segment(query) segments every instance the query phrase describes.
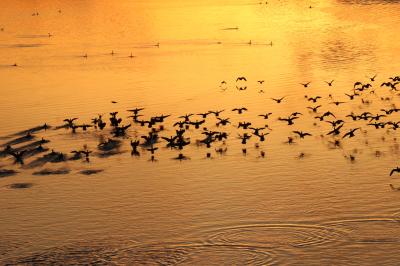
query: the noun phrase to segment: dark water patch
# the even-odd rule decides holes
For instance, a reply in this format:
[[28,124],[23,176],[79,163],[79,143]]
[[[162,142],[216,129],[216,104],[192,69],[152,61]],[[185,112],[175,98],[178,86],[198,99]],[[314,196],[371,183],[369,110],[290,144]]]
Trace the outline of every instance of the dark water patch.
[[89,246],[79,245],[67,247],[54,248],[43,252],[34,254],[26,257],[10,259],[3,262],[8,265],[40,265],[45,263],[47,265],[145,265],[179,265],[183,264],[200,265],[272,265],[280,262],[279,256],[284,254],[287,258],[290,255],[282,253],[277,249],[273,251],[246,246],[236,245],[221,245],[195,244],[173,244],[168,243],[164,244],[136,246],[126,246],[122,245],[117,247],[104,245],[100,246]]
[[44,152],[48,152],[50,150],[47,148],[45,148],[41,146],[38,146],[38,147],[28,150],[24,153],[24,158],[26,158],[31,157]]
[[49,153],[44,155],[41,157],[35,159],[25,166],[25,168],[32,168],[44,166],[47,163],[57,163],[64,162],[67,160],[67,156],[65,154],[58,152],[53,151]]
[[27,134],[27,135],[11,140],[1,145],[4,147],[6,147],[8,146],[20,144],[25,142],[33,140],[35,137],[35,136],[31,134]]
[[42,47],[48,45],[48,44],[35,43],[29,44],[23,43],[21,44],[16,44],[4,45],[1,47],[6,48],[33,48]]
[[28,129],[17,132],[9,136],[23,136],[29,133],[35,133],[39,132],[43,130],[46,130],[51,128],[51,126],[44,124],[45,125],[38,126]]
[[19,172],[14,170],[8,169],[0,169],[0,178],[2,178],[16,175]]
[[127,152],[128,151],[112,150],[110,151],[100,152],[96,153],[96,156],[100,158],[106,158],[117,155],[122,154]]
[[66,125],[62,125],[54,127],[54,130],[64,129],[68,129],[69,127],[67,124]]
[[8,188],[13,189],[25,189],[29,188],[33,186],[33,183],[15,183],[8,185]]
[[12,147],[13,151],[15,151],[19,152],[23,150],[28,150],[33,148],[37,148],[39,146],[50,142],[51,141],[43,138],[40,140],[36,141],[26,144],[22,146],[16,147]]
[[104,171],[103,169],[89,169],[85,170],[79,171],[80,174],[87,175],[92,175],[97,174]]
[[108,141],[102,141],[98,146],[98,150],[105,152],[107,152],[120,148],[122,143],[120,140],[110,139],[106,140]]
[[70,173],[70,169],[64,168],[60,168],[62,169],[54,169],[56,170],[50,169],[45,169],[31,173],[34,175],[39,176],[56,175],[63,175],[68,174]]

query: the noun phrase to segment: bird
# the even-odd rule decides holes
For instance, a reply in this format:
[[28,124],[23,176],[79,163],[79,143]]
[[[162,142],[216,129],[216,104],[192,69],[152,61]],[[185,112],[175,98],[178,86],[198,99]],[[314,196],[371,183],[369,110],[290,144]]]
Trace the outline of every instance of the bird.
[[342,138],[348,137],[351,138],[355,136],[354,133],[355,131],[360,129],[361,128],[357,128],[353,129],[349,129],[351,130],[349,131],[345,134],[344,134]]
[[196,114],[199,115],[203,118],[205,118],[210,114],[212,113],[210,112],[206,112],[204,113],[200,113]]
[[74,126],[74,121],[75,121],[79,118],[69,118],[65,119],[62,121],[66,122],[68,127],[71,128]]
[[329,111],[326,112],[320,116],[316,116],[315,118],[321,120],[319,121],[323,121],[325,117],[331,116],[335,118],[336,118],[334,114]]
[[126,111],[131,112],[135,115],[136,115],[141,111],[145,109],[143,108],[133,108],[135,109],[130,109]]
[[300,118],[296,116],[292,117],[290,116],[287,118],[283,118],[279,117],[278,120],[281,121],[285,121],[289,124],[287,125],[292,125],[294,124],[293,120]]
[[329,81],[331,82],[326,81],[324,82],[328,84],[328,86],[332,86],[332,83],[335,81],[333,80]]
[[257,115],[259,116],[265,118],[263,119],[268,119],[271,114],[272,116],[272,113],[270,112],[268,113]]
[[264,80],[259,80],[257,81],[259,84],[263,84],[264,82]]
[[236,86],[236,89],[240,91],[242,91],[247,90],[247,86],[242,86],[244,87],[240,86]]
[[350,100],[353,100],[355,96],[359,96],[360,95],[356,93],[350,94],[345,93],[345,95],[349,97]]
[[18,163],[22,165],[24,164],[23,157],[23,156],[26,151],[27,150],[23,150],[19,152],[15,151],[9,151],[8,153],[14,157],[15,161],[15,163]]
[[400,173],[400,167],[395,167],[397,168],[394,168],[391,170],[389,175],[391,176],[395,173]]
[[311,83],[312,82],[309,82],[305,83],[300,83],[303,87],[307,88]]
[[247,81],[246,77],[242,77],[244,76],[240,77],[237,77],[236,82],[241,81]]
[[216,126],[224,125],[222,126],[224,126],[231,123],[229,120],[229,118],[222,119],[222,118],[217,117],[218,121],[216,124]]
[[280,103],[284,100],[286,96],[285,97],[279,98],[271,98],[272,100],[279,104]]
[[312,107],[307,107],[308,110],[309,108],[312,112],[316,113],[318,109],[319,108],[323,106],[319,105],[318,106]]
[[237,111],[239,113],[237,114],[242,114],[243,111],[248,111],[248,109],[244,107],[239,107],[241,108],[236,108],[232,109],[233,112]]
[[329,104],[335,104],[336,106],[340,106],[339,105],[347,102],[336,101],[334,101]]
[[312,136],[312,134],[306,132],[300,131],[293,131],[293,133],[297,134],[299,137],[303,139],[305,136]]
[[339,127],[334,126],[333,129],[334,130],[332,130],[326,134],[329,135],[335,135],[335,136],[340,134],[340,130],[344,125],[345,124],[341,124],[340,126],[339,124]]
[[376,74],[372,77],[366,77],[369,78],[371,82],[374,82],[376,77],[377,77],[377,74]]
[[209,113],[211,113],[215,115],[217,118],[220,114],[221,113],[225,111],[226,110],[218,110],[214,111],[209,111]]
[[316,96],[314,97],[310,97],[306,100],[311,101],[314,103],[316,103],[318,99],[319,99],[323,98],[320,96]]

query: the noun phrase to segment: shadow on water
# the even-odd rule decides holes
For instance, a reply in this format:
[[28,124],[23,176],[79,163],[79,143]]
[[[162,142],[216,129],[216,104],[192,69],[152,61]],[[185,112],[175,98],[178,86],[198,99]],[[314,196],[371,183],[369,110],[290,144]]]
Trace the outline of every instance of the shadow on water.
[[83,170],[79,171],[80,174],[87,175],[92,175],[100,173],[104,171],[103,169],[86,169],[88,170]]
[[27,168],[31,168],[40,167],[46,164],[47,163],[56,163],[65,162],[67,157],[66,156],[66,155],[60,152],[51,151],[50,153],[46,154],[41,157],[37,158],[25,166],[23,167]]
[[54,169],[56,170],[48,169],[44,169],[39,171],[33,172],[33,175],[39,176],[56,175],[63,175],[68,174],[70,173],[70,169],[64,168],[60,168],[62,169]]
[[29,188],[33,186],[33,183],[14,183],[7,186],[7,187],[11,189],[25,189]]
[[18,175],[18,171],[13,170],[9,169],[0,169],[0,178],[2,178],[16,175],[17,173]]

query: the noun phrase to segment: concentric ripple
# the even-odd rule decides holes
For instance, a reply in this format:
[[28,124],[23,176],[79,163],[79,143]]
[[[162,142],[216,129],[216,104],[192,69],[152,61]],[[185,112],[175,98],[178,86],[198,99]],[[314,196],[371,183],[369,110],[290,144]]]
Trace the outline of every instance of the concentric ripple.
[[249,225],[244,225],[221,228],[211,231],[207,242],[214,244],[234,244],[247,245],[259,247],[269,247],[282,246],[303,247],[322,246],[337,242],[342,241],[345,233],[337,229],[326,226],[316,225],[292,224],[251,224]]
[[346,241],[350,243],[355,243],[366,244],[371,243],[375,244],[396,243],[400,243],[400,224],[397,220],[389,218],[379,217],[374,218],[363,218],[347,220],[336,221],[329,224],[335,227],[339,227],[346,231]]

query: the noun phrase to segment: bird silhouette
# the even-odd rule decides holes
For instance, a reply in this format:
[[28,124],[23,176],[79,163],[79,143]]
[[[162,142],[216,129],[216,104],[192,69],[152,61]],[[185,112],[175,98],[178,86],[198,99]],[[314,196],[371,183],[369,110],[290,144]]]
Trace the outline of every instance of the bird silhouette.
[[272,116],[272,113],[270,112],[268,113],[257,115],[259,116],[265,118],[263,119],[268,119],[271,114]]
[[237,77],[236,82],[241,81],[247,81],[247,79],[246,78],[242,76],[243,77]]
[[308,136],[312,136],[312,134],[306,132],[300,131],[293,131],[293,133],[297,134],[299,137],[303,139],[304,137]]
[[286,96],[279,98],[271,98],[272,100],[279,104],[280,103],[284,100]]
[[309,82],[305,83],[300,83],[303,87],[307,88],[311,83],[312,82]]
[[397,168],[393,168],[390,173],[390,177],[391,176],[395,173],[400,173],[400,167],[395,167]]
[[342,138],[348,137],[351,138],[355,136],[354,132],[357,130],[361,129],[360,128],[356,128],[354,129],[350,129],[350,131],[348,131],[348,132],[344,134]]
[[318,109],[319,108],[323,106],[319,105],[318,106],[312,107],[308,107],[306,108],[310,110],[314,113],[316,113]]
[[232,109],[233,112],[237,111],[239,113],[237,114],[242,114],[244,110],[245,111],[248,111],[248,109],[244,107],[239,107],[241,108],[236,108]]

